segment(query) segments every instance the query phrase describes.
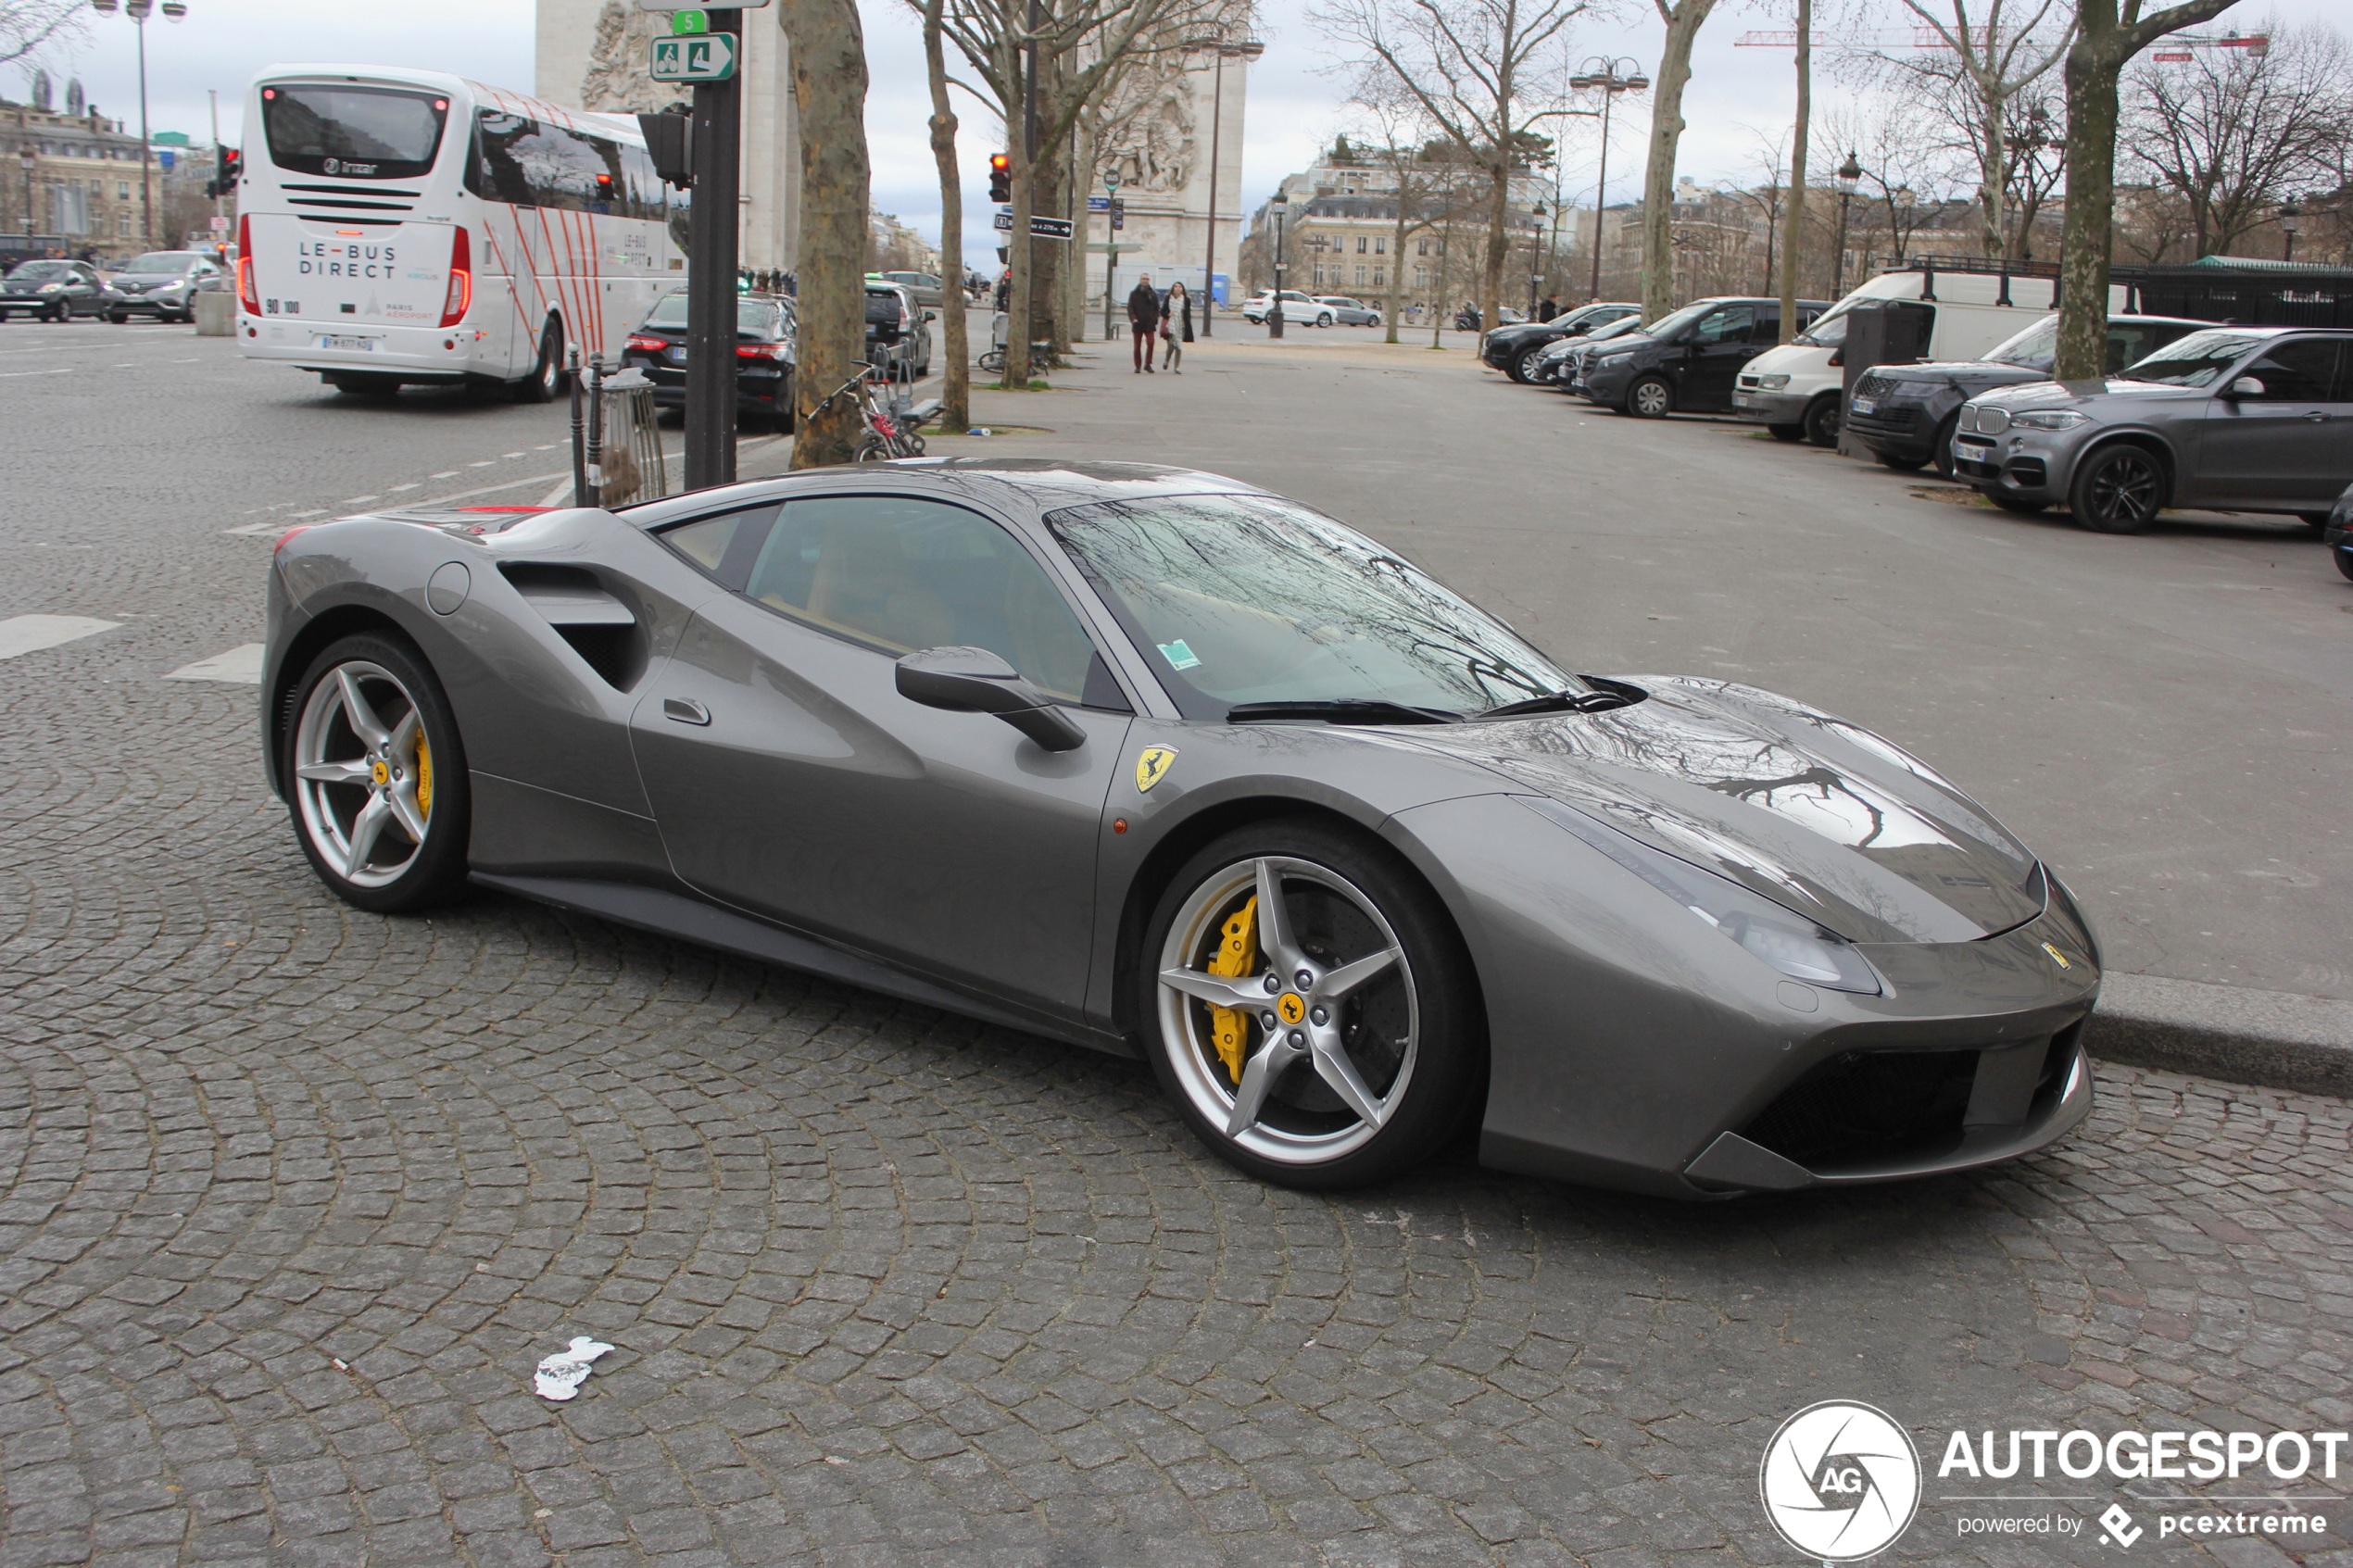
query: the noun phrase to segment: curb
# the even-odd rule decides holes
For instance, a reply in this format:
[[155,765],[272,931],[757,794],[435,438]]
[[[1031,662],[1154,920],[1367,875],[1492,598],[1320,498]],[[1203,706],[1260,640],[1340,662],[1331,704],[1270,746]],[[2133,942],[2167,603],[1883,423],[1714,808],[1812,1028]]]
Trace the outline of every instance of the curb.
[[2109,972],[2104,979],[2100,1001],[2086,1026],[2084,1047],[2095,1059],[2306,1094],[2353,1097],[2353,1002],[2145,975]]

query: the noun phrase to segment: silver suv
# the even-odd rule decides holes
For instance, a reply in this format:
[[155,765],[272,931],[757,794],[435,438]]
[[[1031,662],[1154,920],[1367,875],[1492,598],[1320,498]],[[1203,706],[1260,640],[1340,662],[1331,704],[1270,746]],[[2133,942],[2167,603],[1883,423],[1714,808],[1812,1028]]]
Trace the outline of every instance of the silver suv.
[[2138,533],[2169,505],[2289,514],[2322,528],[2335,496],[2353,482],[2353,332],[2232,326],[2204,330],[2178,339],[2105,382],[2041,383],[1994,390],[1962,406],[1952,447],[1956,474],[2009,510],[2032,512],[2064,501],[2079,523],[2108,533]]

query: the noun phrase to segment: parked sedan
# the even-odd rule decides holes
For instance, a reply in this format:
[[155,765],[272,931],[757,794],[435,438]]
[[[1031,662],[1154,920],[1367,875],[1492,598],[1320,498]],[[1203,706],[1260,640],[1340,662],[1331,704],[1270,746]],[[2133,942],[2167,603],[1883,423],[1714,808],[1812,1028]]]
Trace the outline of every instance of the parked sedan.
[[1993,391],[1962,406],[1953,444],[1956,473],[2008,510],[2035,511],[2064,501],[2079,524],[2109,533],[2140,533],[2169,505],[2296,515],[2317,529],[2327,525],[2331,508],[2353,478],[2353,331],[2223,326],[2191,332],[2105,382],[2038,383]]
[[86,262],[68,259],[31,259],[20,263],[0,281],[0,321],[19,314],[52,321],[65,321],[74,315],[97,316],[103,308],[104,285],[95,269]]
[[[1997,387],[2048,380],[2055,358],[2057,316],[2045,317],[1988,352],[1982,361],[1883,365],[1867,371],[1856,381],[1846,408],[1846,424],[1883,466],[1901,471],[1914,471],[1931,463],[1944,475],[1952,472],[1951,443],[1960,407],[1969,398]],[[2108,320],[2107,369],[2111,375],[2187,333],[2212,324],[2189,319],[2116,314]]]
[[1333,310],[1337,324],[1347,326],[1381,326],[1383,320],[1382,312],[1349,296],[1315,296],[1316,302]]
[[[1299,291],[1286,290],[1281,292],[1282,312],[1286,324],[1330,327],[1338,321],[1336,312],[1312,296]],[[1242,315],[1252,323],[1263,323],[1269,313],[1273,297],[1270,293],[1263,292],[1246,301],[1241,308]]]
[[2353,485],[2348,485],[2347,489],[2341,495],[2326,521],[2324,537],[2339,572],[2349,580],[2353,580]]
[[1711,678],[1581,674],[1370,538],[1306,507],[1227,478],[1159,466],[1016,457],[814,470],[630,507],[510,516],[434,508],[333,521],[283,539],[268,569],[260,736],[292,841],[330,892],[379,916],[422,911],[479,885],[1148,1063],[1181,1117],[1213,1153],[1260,1180],[1329,1189],[1387,1179],[1477,1127],[1478,1160],[1505,1170],[1697,1199],[1928,1175],[2017,1159],[2068,1135],[2095,1098],[2082,1033],[2102,984],[2100,947],[2064,884],[1984,808],[1885,738],[1791,698]]
[[[782,296],[741,294],[737,301],[736,381],[738,415],[767,419],[779,432],[794,429],[797,330],[794,302]],[[662,297],[646,320],[626,340],[622,363],[641,370],[654,384],[654,399],[660,408],[683,408],[686,403],[687,293],[680,288]]]
[[1550,384],[1566,391],[1580,377],[1585,361],[1605,345],[1642,332],[1640,314],[1630,314],[1593,329],[1585,336],[1562,339],[1542,348],[1529,370],[1530,384]]
[[1530,321],[1499,327],[1482,337],[1479,353],[1483,361],[1525,384],[1534,382],[1534,365],[1544,350],[1566,338],[1586,336],[1614,321],[1640,315],[1641,305],[1628,302],[1596,302],[1564,312],[1544,322]]
[[[1640,333],[1603,348],[1584,362],[1582,379],[1571,388],[1596,403],[1643,418],[1661,418],[1671,412],[1715,412],[1730,408],[1737,375],[1745,362],[1779,340],[1779,300],[1760,297],[1721,297],[1698,300]],[[1800,327],[1829,307],[1826,301],[1800,301]]]
[[130,262],[107,282],[103,297],[105,316],[118,325],[134,314],[149,314],[160,320],[194,321],[194,298],[199,293],[219,291],[225,286],[222,268],[212,257],[193,251],[165,251],[146,253]]
[[906,290],[916,307],[937,310],[944,307],[944,290],[942,282],[938,277],[915,271],[888,271],[877,275],[880,280],[895,283]]

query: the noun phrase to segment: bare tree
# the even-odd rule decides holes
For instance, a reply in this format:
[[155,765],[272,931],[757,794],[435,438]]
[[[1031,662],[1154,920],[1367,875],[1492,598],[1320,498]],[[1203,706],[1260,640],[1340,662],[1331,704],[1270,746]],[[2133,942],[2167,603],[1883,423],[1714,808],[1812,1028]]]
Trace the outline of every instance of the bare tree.
[[2008,228],[2004,247],[1996,253],[2017,260],[2033,259],[2035,226],[2045,207],[2058,192],[2064,176],[2066,144],[2059,127],[2056,90],[2047,83],[2040,83],[2011,99],[2007,113],[2007,144],[2010,150],[2007,214]]
[[2169,33],[2214,19],[2236,0],[2183,0],[2144,14],[2144,0],[2077,0],[2075,34],[2065,59],[2068,129],[2065,154],[2069,189],[2061,254],[2060,320],[2053,374],[2059,380],[2097,378],[2105,370],[2107,310],[2114,223],[2114,170],[2121,73],[2133,58]]
[[1508,207],[1511,179],[1542,143],[1533,128],[1551,114],[1564,81],[1556,42],[1589,0],[1326,0],[1310,17],[1333,41],[1360,53],[1390,90],[1406,94],[1463,157],[1485,175],[1487,234],[1478,300],[1483,321],[1499,322],[1503,275],[1511,241]]
[[962,281],[964,276],[961,172],[957,161],[957,119],[950,103],[944,49],[943,22],[945,0],[925,0],[921,11],[922,34],[932,107],[928,127],[941,194],[940,266],[943,286],[942,315],[944,370],[940,426],[945,433],[962,433],[970,424],[970,361],[967,315]]
[[1755,209],[1765,222],[1766,245],[1760,292],[1774,287],[1780,222],[1783,215],[1787,130],[1783,130],[1776,139],[1768,139],[1764,131],[1745,126],[1755,141],[1754,168],[1764,177],[1762,182],[1743,189],[1726,189],[1723,194]]
[[2353,113],[2353,73],[2342,38],[2330,29],[2270,30],[2271,46],[2265,54],[2235,49],[2191,51],[2187,62],[2143,61],[2127,82],[2127,165],[2180,199],[2196,256],[2222,253],[2266,219],[2284,194],[2324,179]]
[[[1682,96],[1691,77],[1691,58],[1698,31],[1713,10],[1718,0],[1652,0],[1667,30],[1652,94],[1652,117],[1642,212],[1642,313],[1645,320],[1662,318],[1673,308],[1675,292],[1672,215],[1677,154],[1685,123],[1681,115]],[[1597,212],[1597,245],[1601,217]]]
[[1778,332],[1780,343],[1789,343],[1798,331],[1797,306],[1806,214],[1807,161],[1811,119],[1811,61],[1812,0],[1795,0],[1796,103],[1793,124],[1786,220],[1781,248]]
[[79,34],[89,9],[83,0],[0,0],[0,66],[31,57],[50,44],[63,42]]
[[850,377],[864,347],[863,262],[869,239],[870,170],[863,119],[867,76],[862,25],[855,0],[781,0],[779,21],[788,38],[795,105],[801,131],[801,245],[797,275],[799,331],[794,470],[853,461],[862,421],[852,402],[825,395]]

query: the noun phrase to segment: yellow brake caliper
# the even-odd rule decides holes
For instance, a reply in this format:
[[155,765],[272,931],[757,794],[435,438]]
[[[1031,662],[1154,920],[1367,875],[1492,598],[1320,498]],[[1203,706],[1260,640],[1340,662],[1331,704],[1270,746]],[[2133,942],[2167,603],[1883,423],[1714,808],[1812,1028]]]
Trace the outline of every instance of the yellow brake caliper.
[[[1207,972],[1225,978],[1244,978],[1254,972],[1257,960],[1255,935],[1256,898],[1253,894],[1225,924],[1218,949],[1206,966]],[[1213,1041],[1232,1080],[1238,1086],[1247,1048],[1250,1015],[1241,1010],[1212,1008]]]
[[419,817],[426,819],[430,817],[433,785],[432,760],[428,744],[420,726],[417,743],[416,764],[417,779],[416,797]]

